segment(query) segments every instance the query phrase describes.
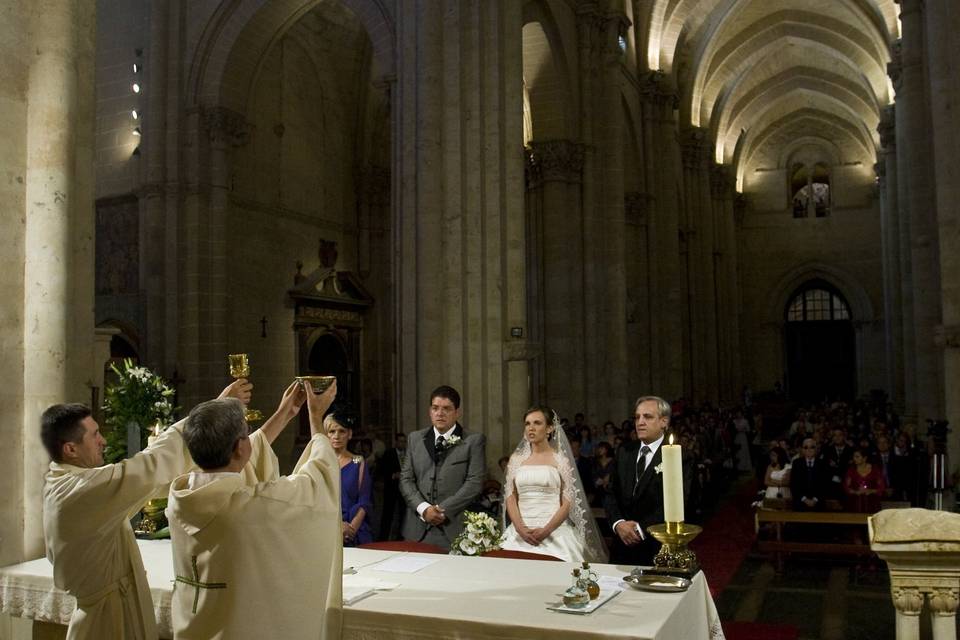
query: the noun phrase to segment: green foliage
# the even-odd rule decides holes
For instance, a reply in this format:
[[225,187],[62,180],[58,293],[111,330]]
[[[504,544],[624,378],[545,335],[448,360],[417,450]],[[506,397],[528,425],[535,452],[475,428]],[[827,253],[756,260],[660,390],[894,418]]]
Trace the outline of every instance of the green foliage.
[[105,462],[115,462],[127,456],[127,429],[129,424],[136,424],[140,426],[141,450],[145,447],[153,425],[159,422],[165,427],[171,424],[175,409],[172,403],[173,389],[159,376],[144,367],[135,366],[132,360],[124,359],[119,367],[115,363],[111,365],[111,369],[116,376],[116,382],[106,385],[103,408],[105,415],[107,449],[105,453]]

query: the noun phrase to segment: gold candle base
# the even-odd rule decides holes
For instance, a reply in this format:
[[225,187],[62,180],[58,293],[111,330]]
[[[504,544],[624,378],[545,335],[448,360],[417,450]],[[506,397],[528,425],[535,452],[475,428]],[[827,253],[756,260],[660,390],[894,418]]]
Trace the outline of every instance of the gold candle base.
[[156,498],[148,501],[143,507],[141,513],[141,519],[135,533],[148,536],[154,534],[167,525],[164,511],[167,505],[167,498]]
[[262,412],[258,410],[254,409],[244,409],[244,418],[248,424],[256,424],[262,422],[264,418]]
[[690,578],[700,570],[699,564],[695,554],[686,547],[694,538],[702,532],[702,527],[682,522],[670,522],[651,526],[646,529],[662,545],[654,560],[654,566],[649,570],[643,571],[647,573],[662,574]]

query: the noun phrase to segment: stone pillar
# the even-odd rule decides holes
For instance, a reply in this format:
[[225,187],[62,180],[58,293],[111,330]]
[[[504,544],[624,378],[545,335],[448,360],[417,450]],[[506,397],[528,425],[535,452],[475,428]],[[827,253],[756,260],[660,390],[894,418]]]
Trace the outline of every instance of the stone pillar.
[[900,209],[909,222],[911,275],[915,364],[912,380],[915,385],[915,413],[908,405],[907,413],[916,415],[921,419],[942,417],[943,413],[943,362],[941,354],[933,342],[934,329],[941,323],[940,269],[935,200],[934,167],[931,161],[932,152],[929,108],[926,97],[924,59],[924,20],[922,0],[899,0],[902,29],[899,87],[897,91],[896,117],[898,181],[906,184],[899,198]]
[[[957,109],[960,104],[960,43],[956,36],[960,27],[960,13],[955,2],[948,0],[926,0],[927,24],[927,47],[930,87],[930,94],[936,186],[936,205],[938,217],[941,283],[942,327],[939,331],[938,345],[943,349],[945,418],[949,420],[955,433],[960,429],[960,169],[956,161],[956,151],[960,146],[960,114]],[[949,459],[954,470],[960,460],[960,440],[955,436],[949,439]]]
[[901,291],[900,216],[898,195],[897,156],[895,121],[895,106],[891,105],[884,109],[878,130],[881,141],[881,156],[876,168],[879,181],[881,210],[881,230],[884,298],[885,348],[887,375],[887,390],[895,407],[902,412],[904,405],[904,360],[902,300]]
[[141,155],[143,166],[138,194],[140,207],[141,286],[144,303],[144,330],[141,355],[148,366],[170,378],[177,367],[178,321],[179,300],[177,294],[177,231],[178,213],[177,180],[179,155],[167,151],[177,147],[177,126],[167,127],[168,118],[178,117],[178,110],[167,105],[178,105],[180,88],[177,55],[169,56],[170,42],[178,34],[169,25],[178,23],[179,6],[175,3],[155,2],[151,4],[150,27],[150,43],[144,75],[147,81],[146,106],[142,119]]
[[620,14],[604,15],[596,4],[586,2],[577,8],[580,84],[580,102],[579,119],[585,151],[583,175],[583,225],[584,267],[583,294],[585,313],[585,331],[586,403],[583,408],[590,421],[601,421],[626,409],[629,403],[624,373],[628,367],[626,343],[626,283],[623,268],[624,253],[623,166],[623,113],[620,84],[622,80],[620,65],[622,54],[617,41],[626,24],[626,19]]
[[646,183],[655,201],[656,215],[650,228],[651,262],[654,266],[652,295],[656,305],[652,330],[656,352],[650,355],[654,366],[654,387],[650,392],[666,398],[675,398],[683,395],[684,358],[681,327],[674,313],[666,313],[665,309],[680,309],[682,305],[679,233],[680,223],[675,180],[681,169],[674,113],[677,102],[676,93],[662,72],[650,72],[641,82],[640,96],[642,101],[644,158],[657,158],[646,166]]
[[956,638],[956,617],[960,592],[960,514],[922,509],[893,509],[880,512],[867,520],[871,548],[887,565],[890,575],[892,600],[896,610],[896,640],[918,640],[920,636],[920,618],[925,598],[930,612],[934,640],[952,640]]
[[[196,142],[190,146],[194,151],[188,158],[191,175],[195,176],[196,183],[187,186],[182,221],[178,226],[183,251],[180,295],[179,372],[187,380],[189,392],[180,401],[182,406],[191,407],[202,399],[215,397],[228,379],[227,363],[229,328],[229,301],[232,295],[227,282],[228,255],[230,238],[243,230],[228,228],[230,179],[229,158],[231,149],[245,143],[249,136],[249,127],[242,115],[222,107],[205,107],[186,118],[189,134]],[[255,375],[257,362],[252,358],[251,368]],[[233,298],[242,305],[242,294]]]
[[402,0],[397,4],[398,71],[394,108],[395,188],[395,270],[397,287],[399,419],[405,432],[426,425],[430,390],[440,384],[451,384],[463,393],[466,428],[487,433],[487,454],[493,461],[516,443],[530,392],[528,386],[530,348],[523,337],[511,337],[511,327],[527,330],[526,312],[523,193],[521,39],[521,3],[466,2],[443,5]]
[[585,360],[585,314],[583,290],[583,217],[579,206],[584,154],[584,145],[564,140],[531,143],[528,154],[528,196],[531,200],[530,212],[531,216],[529,250],[536,259],[530,266],[535,282],[531,282],[529,289],[531,297],[536,292],[535,309],[530,310],[531,339],[542,345],[542,375],[539,399],[547,403],[563,415],[570,415],[585,408],[588,402]]
[[39,439],[40,415],[49,404],[68,401],[90,403],[94,295],[93,258],[94,215],[93,204],[93,68],[95,3],[86,0],[66,1],[7,2],[0,11],[0,48],[5,62],[0,94],[4,102],[3,123],[8,134],[0,148],[0,166],[7,177],[0,188],[7,211],[0,219],[0,227],[7,244],[4,256],[23,269],[7,269],[0,273],[0,294],[11,303],[3,305],[0,317],[4,357],[0,366],[4,381],[0,395],[0,416],[10,428],[9,439],[0,456],[0,463],[6,471],[0,484],[6,502],[0,527],[0,562],[5,564],[42,556],[42,485],[48,458]]
[[651,220],[654,213],[651,195],[641,192],[626,193],[624,199],[627,246],[624,265],[626,275],[627,297],[627,347],[631,360],[627,372],[627,388],[639,395],[645,389],[653,389],[653,367],[649,357],[654,351],[654,341],[651,334],[653,319],[658,307],[651,293],[652,283],[652,249],[650,235]]
[[693,384],[691,398],[696,402],[709,401],[716,405],[719,399],[719,380],[717,310],[717,292],[714,265],[716,246],[716,235],[711,194],[709,130],[691,127],[681,132],[681,147],[684,170],[685,209],[689,265],[690,293],[688,300],[692,350],[690,360]]
[[713,204],[714,232],[716,247],[714,252],[715,264],[714,273],[716,296],[716,326],[718,359],[719,393],[720,403],[737,402],[742,384],[741,364],[739,346],[739,290],[737,274],[737,247],[736,224],[733,208],[735,183],[727,166],[713,164],[710,173]]

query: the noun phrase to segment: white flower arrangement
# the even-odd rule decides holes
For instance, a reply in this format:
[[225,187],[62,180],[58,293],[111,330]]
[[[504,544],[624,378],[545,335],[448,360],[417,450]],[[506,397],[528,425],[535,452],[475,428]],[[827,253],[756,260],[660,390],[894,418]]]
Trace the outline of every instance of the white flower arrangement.
[[115,462],[127,456],[127,429],[132,423],[140,426],[141,448],[145,447],[151,434],[150,427],[156,424],[169,425],[172,421],[176,409],[173,404],[174,390],[162,378],[145,367],[136,365],[128,358],[110,365],[111,374],[105,390],[103,409],[105,414],[107,449],[105,454],[107,462]]
[[446,437],[440,450],[445,451],[460,443],[462,439],[460,436],[455,435],[451,435]]
[[662,474],[662,463],[654,467],[654,472],[657,474]]
[[464,529],[451,544],[450,555],[462,555],[479,556],[489,551],[499,549],[503,539],[499,523],[487,513],[466,511],[464,515]]

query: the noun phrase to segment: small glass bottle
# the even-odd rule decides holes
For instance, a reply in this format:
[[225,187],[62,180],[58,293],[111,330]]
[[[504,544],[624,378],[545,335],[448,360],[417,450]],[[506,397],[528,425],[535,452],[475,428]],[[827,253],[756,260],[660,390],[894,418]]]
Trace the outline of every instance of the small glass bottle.
[[580,569],[574,568],[572,574],[573,578],[572,585],[563,593],[563,602],[567,607],[574,608],[581,608],[587,605],[590,601],[589,595],[582,582]]
[[582,561],[581,580],[591,600],[595,599],[599,596],[600,590],[598,582],[598,574],[591,570],[589,563],[585,561]]

